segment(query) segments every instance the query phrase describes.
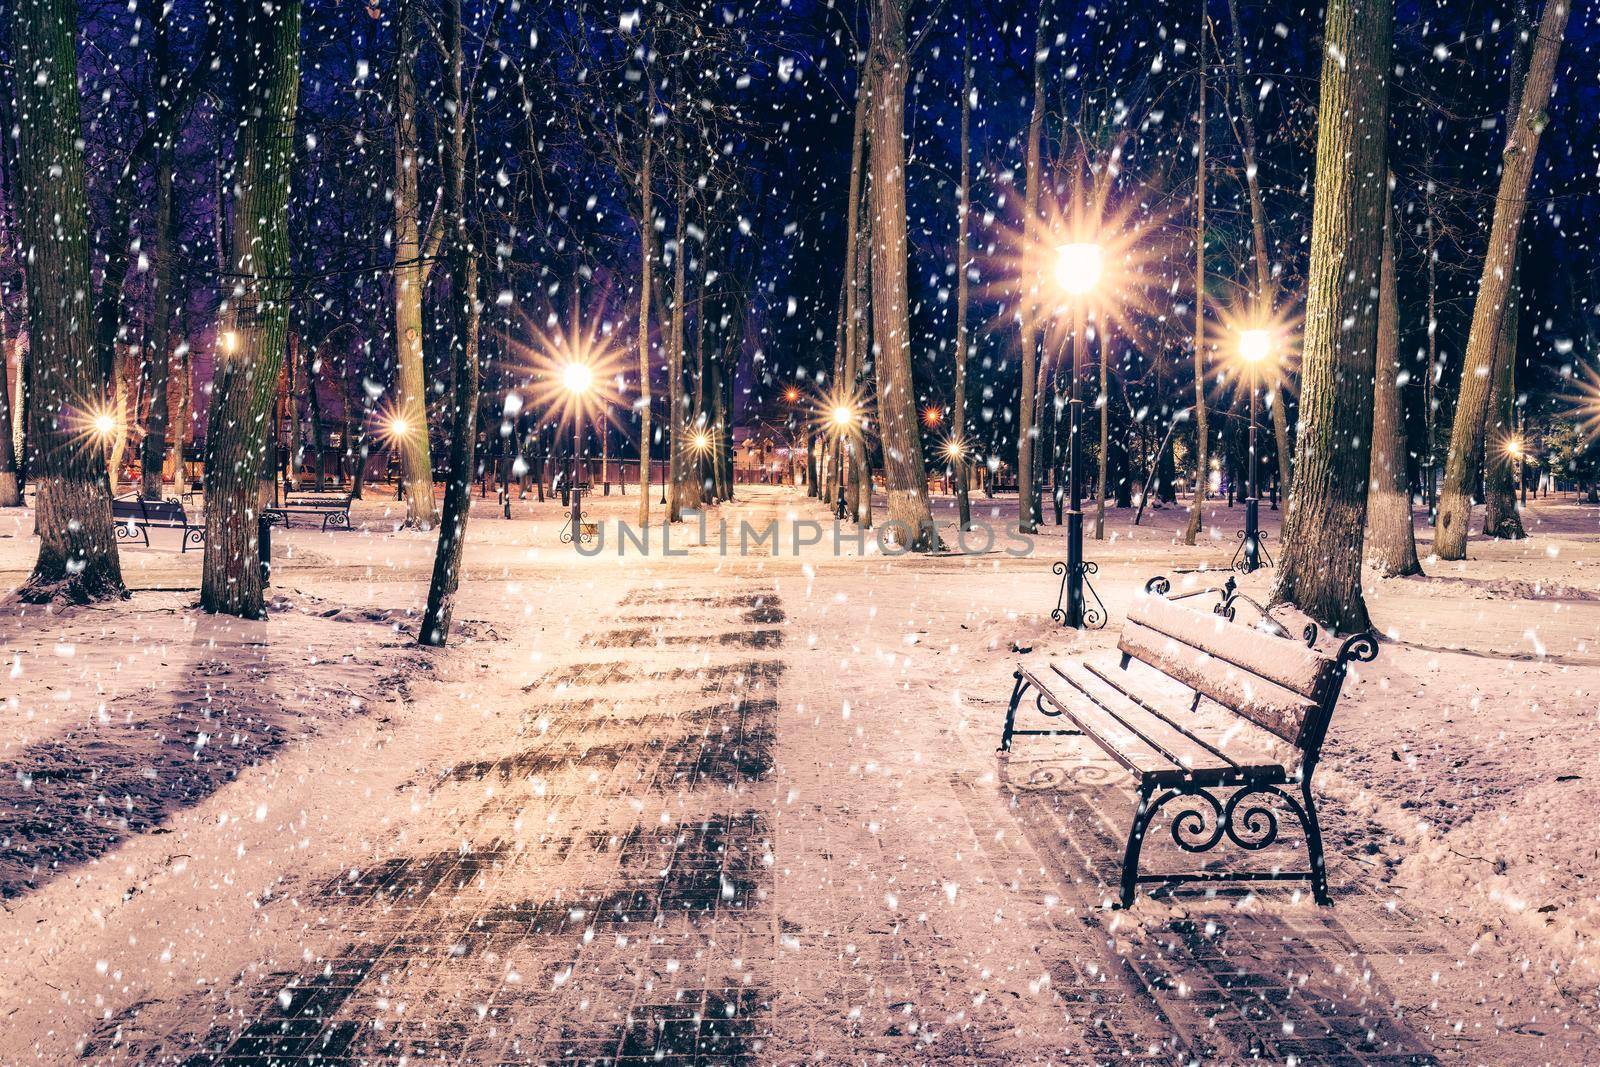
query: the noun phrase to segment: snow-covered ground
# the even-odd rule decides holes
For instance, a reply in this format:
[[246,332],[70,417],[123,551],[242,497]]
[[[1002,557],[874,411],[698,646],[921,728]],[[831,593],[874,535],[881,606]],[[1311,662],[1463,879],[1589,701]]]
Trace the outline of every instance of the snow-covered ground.
[[[1317,776],[1336,907],[1320,910],[1295,886],[1144,894],[1130,911],[1108,910],[1131,806],[1125,783],[1074,739],[1022,739],[1005,765],[993,752],[1018,660],[1106,655],[1144,579],[1163,572],[1181,589],[1220,584],[1243,510],[1215,506],[1200,546],[1175,544],[1182,512],[1109,513],[1106,542],[1090,544],[1111,626],[1081,635],[1052,625],[1059,533],[1048,526],[1036,552],[887,558],[847,537],[836,555],[824,508],[791,490],[741,486],[740,503],[717,509],[703,546],[692,527],[674,532],[671,554],[616,554],[614,521],[634,515],[634,492],[588,502],[613,539],[592,559],[561,543],[559,503],[475,503],[457,632],[442,652],[413,645],[434,539],[400,530],[393,498],[357,503],[354,531],[276,533],[273,612],[258,624],[196,611],[200,558],[168,531],[122,553],[132,599],[89,609],[0,608],[7,723],[0,747],[0,1063],[1089,1062],[1231,1061],[1600,1063],[1600,836],[1600,509],[1554,498],[1530,506],[1528,541],[1473,544],[1466,563],[1425,562],[1428,577],[1373,582],[1369,603],[1389,641],[1347,684]],[[32,562],[31,513],[0,511],[0,585],[16,586]],[[759,531],[776,518],[782,537],[736,552],[740,519]],[[793,549],[791,519],[821,522],[821,543]],[[974,500],[977,516],[1004,526],[1015,502]],[[1262,599],[1271,571],[1241,583]]]

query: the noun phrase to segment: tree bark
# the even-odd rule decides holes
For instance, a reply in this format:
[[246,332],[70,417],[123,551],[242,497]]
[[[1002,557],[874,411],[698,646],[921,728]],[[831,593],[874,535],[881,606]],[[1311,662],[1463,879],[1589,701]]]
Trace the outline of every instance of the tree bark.
[[[1243,54],[1243,35],[1238,12],[1238,0],[1228,0],[1232,38],[1235,85],[1241,119],[1243,160],[1251,215],[1256,287],[1256,310],[1262,316],[1271,316],[1275,303],[1275,285],[1272,279],[1267,244],[1266,218],[1257,167],[1256,111],[1253,98],[1245,89],[1245,72]],[[1284,392],[1288,382],[1287,369],[1280,364],[1275,367],[1276,375],[1271,392],[1271,407],[1280,483],[1285,488],[1292,484],[1291,440]]]
[[449,230],[448,249],[454,328],[451,348],[455,382],[448,478],[427,605],[418,636],[419,644],[442,647],[449,635],[458,588],[470,502],[479,393],[478,343],[479,339],[478,256],[466,215],[468,160],[466,101],[463,96],[464,55],[461,34],[461,0],[449,0],[443,5],[442,34],[447,60],[445,114],[451,117],[444,141],[444,197],[440,207]]
[[11,372],[9,354],[11,347],[8,337],[8,322],[4,304],[5,294],[0,290],[0,507],[17,507],[22,505],[23,499],[17,468],[14,434],[14,421],[9,381]]
[[960,182],[957,209],[957,312],[954,395],[951,428],[956,453],[953,459],[958,509],[958,529],[964,531],[972,526],[967,473],[966,382],[969,342],[968,336],[970,249],[970,192],[971,188],[970,137],[971,99],[974,92],[969,31],[964,40],[960,122]]
[[1373,421],[1365,559],[1386,578],[1422,574],[1416,548],[1407,462],[1408,450],[1399,388],[1398,299],[1392,209],[1386,206],[1384,217],[1373,404]]
[[[1024,308],[1019,330],[1021,374],[1018,421],[1018,531],[1030,534],[1036,532],[1040,518],[1034,488],[1034,463],[1037,434],[1036,419],[1037,378],[1039,374],[1037,330],[1032,314]],[[1028,129],[1023,212],[1024,244],[1030,248],[1040,229],[1038,211],[1044,114],[1044,61],[1046,53],[1045,23],[1048,11],[1048,0],[1040,0],[1033,55],[1033,102]],[[1025,278],[1023,285],[1030,288],[1038,282]]]
[[877,403],[887,479],[889,522],[900,523],[904,547],[929,552],[943,547],[931,520],[912,369],[907,300],[907,226],[905,196],[904,111],[908,64],[904,0],[878,0],[870,64],[870,164],[872,321],[876,353]]
[[1568,14],[1568,0],[1548,0],[1537,32],[1517,110],[1508,133],[1490,237],[1469,333],[1435,530],[1434,552],[1443,560],[1464,560],[1471,517],[1471,487],[1483,454],[1483,425],[1488,406],[1495,353],[1500,341],[1514,263],[1527,202],[1527,191],[1543,127]]
[[1332,0],[1327,10],[1321,90],[1301,388],[1299,451],[1285,522],[1279,567],[1272,600],[1290,602],[1331,630],[1365,630],[1370,624],[1360,582],[1371,453],[1367,425],[1372,413],[1378,292],[1387,172],[1388,84],[1393,24],[1393,0]]
[[688,392],[684,387],[684,315],[686,268],[685,244],[687,229],[688,194],[685,153],[680,139],[676,143],[673,165],[677,171],[673,244],[672,301],[667,323],[668,435],[668,521],[681,522],[683,506],[693,504],[688,485],[687,469],[691,461],[686,448],[688,431]]
[[1193,346],[1195,405],[1195,472],[1190,513],[1184,536],[1185,545],[1195,545],[1201,527],[1209,480],[1209,437],[1208,414],[1205,391],[1205,332],[1206,278],[1205,255],[1206,227],[1206,178],[1207,74],[1205,64],[1205,28],[1203,24],[1198,41],[1200,60],[1198,106],[1196,215],[1195,322]]
[[1486,443],[1484,465],[1485,505],[1484,535],[1494,539],[1519,540],[1526,537],[1519,513],[1514,474],[1520,467],[1510,447],[1514,441],[1520,446],[1516,433],[1514,372],[1519,348],[1520,290],[1518,283],[1520,260],[1519,254],[1512,265],[1512,283],[1494,366],[1492,386],[1483,435]]
[[294,151],[294,127],[298,95],[301,10],[299,0],[287,0],[270,8],[251,5],[240,13],[241,54],[256,56],[260,65],[235,70],[245,110],[239,134],[240,154],[230,268],[235,284],[224,315],[206,441],[206,539],[201,596],[203,610],[251,618],[264,617],[264,591],[259,561],[258,527],[260,482],[270,445],[271,414],[284,353],[290,309],[288,203]]
[[392,434],[400,452],[406,503],[405,527],[428,530],[439,521],[434,496],[423,348],[423,294],[425,275],[420,227],[420,200],[418,191],[419,143],[416,114],[415,61],[412,3],[402,2],[396,21],[397,46],[393,100],[395,175],[394,189],[395,261],[393,284],[396,356],[396,402],[390,418],[403,421],[404,432]]
[[38,480],[36,519],[41,542],[35,568],[18,593],[24,601],[39,603],[60,600],[81,603],[126,596],[111,519],[104,449],[91,438],[86,442],[84,419],[93,411],[107,409],[107,383],[92,346],[90,307],[90,255],[75,44],[77,12],[74,0],[37,0],[9,12],[18,129],[17,186],[23,252],[26,257],[27,311],[31,358],[30,413],[33,443],[39,462],[29,473]]
[[640,270],[640,294],[638,324],[638,345],[640,392],[637,408],[640,414],[638,527],[643,531],[649,523],[651,427],[650,336],[653,246],[652,143],[651,120],[652,102],[647,90],[641,125],[641,165],[639,175],[640,217],[639,223],[641,263]]

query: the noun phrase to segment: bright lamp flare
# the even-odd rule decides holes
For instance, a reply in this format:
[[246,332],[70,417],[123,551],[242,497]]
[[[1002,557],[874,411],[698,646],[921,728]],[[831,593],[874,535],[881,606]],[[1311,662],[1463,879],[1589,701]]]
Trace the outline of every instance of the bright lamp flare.
[[705,452],[710,448],[711,440],[709,435],[702,431],[694,434],[691,439],[691,445],[694,450],[698,452]]
[[836,427],[843,428],[849,426],[854,420],[854,412],[849,406],[839,405],[832,409],[831,418],[833,423]]
[[1059,246],[1055,267],[1055,278],[1060,287],[1071,295],[1080,296],[1090,292],[1098,285],[1103,272],[1104,262],[1103,250],[1098,243],[1074,242]]
[[109,414],[102,413],[94,416],[92,423],[94,431],[102,437],[110,437],[115,433],[117,426],[117,420]]
[[390,435],[396,438],[402,438],[410,434],[410,425],[408,420],[402,417],[396,417],[389,422],[389,431]]
[[1252,364],[1262,362],[1270,356],[1272,347],[1272,339],[1269,331],[1262,329],[1247,329],[1239,333],[1239,355],[1242,360]]
[[1513,437],[1506,441],[1503,447],[1506,454],[1512,458],[1518,458],[1522,455],[1524,446],[1520,438]]
[[949,460],[954,461],[960,460],[963,456],[965,452],[965,443],[958,439],[951,439],[946,441],[943,447],[944,456]]
[[583,363],[573,362],[566,365],[562,376],[563,384],[567,391],[574,394],[582,394],[588,392],[593,383],[593,371],[588,365]]

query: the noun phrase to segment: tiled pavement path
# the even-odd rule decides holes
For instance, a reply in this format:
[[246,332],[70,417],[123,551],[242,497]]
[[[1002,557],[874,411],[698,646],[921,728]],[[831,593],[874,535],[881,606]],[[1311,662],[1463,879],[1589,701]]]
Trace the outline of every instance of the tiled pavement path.
[[524,746],[451,767],[424,788],[459,794],[455,847],[397,854],[366,869],[323,872],[303,888],[311,907],[337,925],[336,951],[311,955],[295,970],[242,975],[233,990],[193,999],[174,1019],[173,1005],[135,1005],[113,1017],[83,1051],[87,1061],[204,1064],[477,1063],[701,1064],[753,1061],[764,1045],[761,961],[771,954],[769,784],[782,612],[770,590],[711,597],[680,588],[637,590],[585,640],[584,659],[552,669],[529,689]]

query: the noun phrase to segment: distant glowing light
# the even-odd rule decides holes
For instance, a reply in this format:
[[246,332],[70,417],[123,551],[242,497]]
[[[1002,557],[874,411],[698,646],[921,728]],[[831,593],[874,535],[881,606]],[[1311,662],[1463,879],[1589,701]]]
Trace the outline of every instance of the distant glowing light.
[[832,409],[831,417],[833,424],[837,427],[842,429],[848,426],[853,422],[855,417],[853,409],[844,405],[837,405]]
[[590,366],[584,363],[574,362],[566,364],[562,376],[563,385],[568,392],[574,394],[582,394],[588,392],[593,384],[593,372]]
[[1243,361],[1253,364],[1264,361],[1270,356],[1272,349],[1272,339],[1270,331],[1263,329],[1249,329],[1239,332],[1239,356]]
[[799,391],[796,387],[790,386],[785,390],[784,397],[785,401],[792,404],[796,402],[799,398]]
[[942,409],[936,406],[929,406],[923,410],[923,421],[926,426],[930,428],[935,427],[941,424],[943,419],[943,413]]
[[1072,242],[1060,246],[1057,251],[1055,267],[1055,278],[1059,286],[1068,293],[1077,296],[1087,294],[1098,285],[1103,273],[1104,263],[1103,250],[1099,244],[1087,242]]
[[220,336],[220,340],[222,349],[225,353],[232,354],[237,350],[238,344],[238,335],[236,331],[231,329],[223,330]]
[[95,433],[102,437],[111,437],[117,429],[117,419],[108,413],[100,413],[93,416],[92,426]]
[[694,433],[690,441],[692,448],[697,452],[704,452],[710,449],[711,441],[709,434],[703,431]]
[[964,456],[965,448],[965,443],[958,439],[953,438],[945,442],[943,449],[944,454],[947,459],[953,461],[958,461]]

